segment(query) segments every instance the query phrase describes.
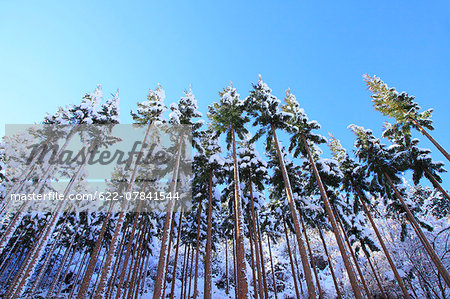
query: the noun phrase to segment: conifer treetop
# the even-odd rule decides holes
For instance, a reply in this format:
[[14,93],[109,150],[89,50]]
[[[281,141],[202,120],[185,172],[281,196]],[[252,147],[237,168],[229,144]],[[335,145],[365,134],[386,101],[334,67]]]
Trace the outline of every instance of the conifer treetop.
[[389,88],[387,84],[382,81],[379,77],[375,76],[364,75],[364,79],[369,89],[372,93],[372,101],[376,110],[382,113],[383,115],[395,118],[397,122],[396,126],[405,126],[404,131],[405,133],[410,134],[410,128],[411,126],[418,129],[416,124],[412,121],[416,121],[421,126],[430,130],[434,129],[431,118],[433,109],[429,109],[420,113],[421,108],[415,100],[415,97],[407,94],[406,92],[398,93],[395,88]]
[[165,96],[165,92],[159,83],[158,86],[154,91],[150,89],[147,98],[147,100],[137,104],[138,108],[137,111],[131,111],[131,115],[134,121],[139,124],[147,124],[151,122],[157,124],[161,123],[165,123],[165,121],[162,117],[163,112],[167,109],[164,104]]
[[231,127],[233,127],[234,131],[240,139],[244,139],[245,135],[248,131],[245,126],[249,119],[248,117],[244,115],[244,104],[236,90],[231,84],[218,93],[221,97],[219,103],[214,103],[208,107],[209,111],[207,115],[210,120],[209,127],[214,134],[216,139],[221,133],[226,133],[226,141],[229,149],[232,142],[232,132]]
[[312,130],[317,130],[321,128],[317,121],[309,121],[304,109],[300,108],[300,106],[296,98],[289,89],[286,91],[285,104],[281,106],[283,111],[291,116],[289,119],[288,132],[293,134],[290,140],[289,152],[293,152],[294,157],[298,157],[300,154],[305,157],[307,156],[307,152],[302,137],[303,135],[307,141],[312,144],[317,144],[326,143],[326,139],[322,135],[313,133]]

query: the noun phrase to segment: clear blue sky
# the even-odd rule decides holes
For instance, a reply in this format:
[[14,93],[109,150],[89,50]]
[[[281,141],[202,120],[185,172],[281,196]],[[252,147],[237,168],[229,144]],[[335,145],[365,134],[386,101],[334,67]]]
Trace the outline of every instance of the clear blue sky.
[[[365,73],[380,75],[389,84],[413,94],[424,108],[433,107],[436,130],[432,133],[445,148],[450,149],[450,93],[449,89],[450,69],[450,6],[447,1],[192,1],[104,1],[78,1],[71,3],[64,1],[1,1],[0,6],[0,132],[3,136],[5,123],[31,123],[41,121],[46,112],[54,112],[58,106],[78,102],[83,94],[93,90],[98,82],[102,84],[105,95],[120,89],[122,122],[130,122],[129,112],[137,102],[145,99],[148,88],[155,88],[158,82],[165,88],[168,102],[176,101],[191,83],[202,112],[206,112],[207,105],[218,99],[217,91],[232,81],[244,98],[259,73],[281,99],[285,90],[289,86],[310,117],[319,121],[323,128],[321,133],[332,132],[348,149],[352,147],[354,138],[347,126],[353,123],[371,128],[379,135],[385,118],[373,110],[368,92],[361,77]],[[437,160],[445,160],[443,156],[433,148],[433,157]],[[422,147],[433,147],[418,134],[422,141]],[[450,174],[443,176],[449,186]]]

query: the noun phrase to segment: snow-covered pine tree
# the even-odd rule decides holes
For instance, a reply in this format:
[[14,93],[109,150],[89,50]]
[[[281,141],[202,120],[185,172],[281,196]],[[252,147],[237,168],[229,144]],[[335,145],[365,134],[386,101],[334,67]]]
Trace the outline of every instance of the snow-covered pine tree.
[[[448,286],[450,286],[450,276],[448,272],[437,255],[424,234],[419,224],[423,226],[428,226],[423,222],[415,218],[411,210],[403,198],[402,191],[398,189],[398,184],[402,182],[398,168],[402,167],[400,158],[400,163],[395,159],[395,155],[390,151],[386,147],[381,141],[374,136],[371,130],[367,130],[361,127],[354,125],[349,126],[355,134],[357,139],[354,146],[357,148],[356,154],[360,160],[367,164],[367,173],[373,176],[370,186],[378,185],[385,196],[392,201],[391,207],[400,212],[406,213],[406,217],[410,223],[428,254]],[[395,197],[399,201],[400,205],[396,204]]]
[[258,84],[253,84],[253,89],[245,101],[245,105],[246,109],[251,116],[255,118],[253,125],[260,127],[254,137],[255,140],[261,137],[266,132],[271,132],[271,134],[267,134],[266,146],[270,149],[273,143],[277,151],[288,199],[288,203],[295,228],[296,236],[300,251],[303,268],[307,284],[309,294],[312,298],[316,296],[315,289],[311,273],[307,260],[307,255],[302,237],[294,200],[288,176],[287,176],[278,138],[276,132],[277,129],[286,129],[290,128],[289,122],[293,115],[289,113],[285,113],[280,107],[281,102],[277,97],[272,94],[272,90],[262,80],[261,76],[259,76]]
[[294,158],[300,155],[309,161],[315,178],[317,182],[324,206],[334,233],[345,266],[351,283],[354,294],[356,298],[363,298],[356,278],[353,272],[349,258],[341,235],[339,232],[338,225],[324,185],[311,152],[311,145],[321,144],[327,142],[323,136],[313,133],[312,130],[320,129],[320,125],[315,121],[309,121],[307,116],[303,109],[301,109],[294,95],[288,90],[286,93],[285,103],[282,107],[283,111],[293,116],[289,120],[290,124],[289,129],[292,134],[289,150],[293,152]]
[[[189,90],[185,92],[185,96],[180,98],[180,101],[176,104],[171,104],[170,108],[172,111],[169,116],[169,123],[175,126],[182,125],[184,126],[192,126],[192,139],[190,140],[197,149],[201,151],[200,143],[198,139],[199,135],[198,131],[203,124],[203,120],[193,120],[202,117],[202,114],[197,110],[198,108],[197,102],[191,90]],[[158,265],[157,276],[154,288],[153,298],[160,298],[162,292],[163,282],[165,278],[165,267],[167,252],[167,244],[169,237],[169,228],[171,221],[174,202],[169,200],[167,207],[160,252]],[[175,162],[171,187],[171,194],[178,192],[177,185],[180,167],[182,152],[184,152],[183,148],[186,148],[187,137],[183,133],[182,129],[177,143],[178,149],[176,154],[177,156]]]
[[409,169],[413,171],[413,175],[412,178],[415,185],[419,184],[420,180],[425,176],[433,185],[437,189],[450,201],[450,196],[439,183],[442,183],[442,179],[438,174],[446,172],[443,161],[433,162],[431,155],[431,150],[418,147],[419,139],[413,138],[408,134],[403,131],[404,127],[398,128],[400,127],[385,122],[385,129],[382,136],[390,139],[393,143],[392,148],[396,153],[398,155],[402,157],[404,162],[403,170]]
[[237,158],[236,143],[236,133],[241,141],[248,132],[244,125],[248,122],[248,117],[244,116],[244,104],[236,90],[232,85],[225,88],[219,93],[221,97],[220,102],[208,107],[209,110],[208,117],[211,120],[210,127],[217,137],[224,133],[226,134],[227,149],[232,151],[234,179],[234,215],[236,224],[235,229],[237,270],[239,298],[248,298],[248,289],[247,272],[245,260],[243,215],[242,210],[239,171],[239,167]]
[[[329,146],[335,159],[338,161],[340,169],[343,175],[341,189],[344,192],[350,197],[352,196],[353,210],[356,213],[360,213],[361,207],[369,220],[391,268],[405,298],[410,298],[410,297],[403,280],[398,271],[388,250],[370,211],[371,204],[369,199],[366,195],[367,192],[372,192],[376,194],[378,192],[377,188],[370,188],[370,183],[366,175],[366,166],[360,164],[350,157],[347,151],[342,146],[340,142],[332,136],[329,145]],[[368,261],[370,262],[370,256],[368,255],[368,251],[363,248],[362,249],[367,256]]]
[[390,88],[378,77],[365,75],[364,79],[368,87],[373,94],[372,97],[372,101],[376,110],[382,113],[383,115],[392,117],[396,119],[396,123],[395,126],[405,133],[411,135],[410,128],[413,127],[428,138],[450,162],[450,155],[424,128],[430,130],[434,130],[433,124],[431,117],[433,109],[429,109],[420,113],[421,108],[415,100],[415,97],[407,94],[406,92],[398,93],[395,88]]

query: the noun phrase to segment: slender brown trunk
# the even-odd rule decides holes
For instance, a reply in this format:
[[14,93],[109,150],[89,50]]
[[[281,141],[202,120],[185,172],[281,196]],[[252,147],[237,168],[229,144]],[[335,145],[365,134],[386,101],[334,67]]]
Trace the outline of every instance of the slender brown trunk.
[[[296,269],[297,273],[298,283],[300,288],[300,292],[302,296],[304,295],[302,283],[302,280],[300,268],[298,262],[297,253],[297,249],[296,242],[294,242],[293,255]],[[293,238],[295,239],[295,234],[293,234],[294,236]]]
[[359,189],[360,188],[355,188],[355,189],[357,193],[357,197],[361,203],[365,212],[378,239],[385,255],[392,270],[405,298],[409,299],[411,297],[410,296],[406,288],[402,278],[400,276],[395,266],[388,250],[380,233],[365,202],[365,201],[364,197]]
[[139,298],[139,294],[142,293],[142,289],[145,283],[145,280],[147,276],[147,272],[149,256],[149,252],[147,247],[147,243],[148,245],[151,234],[151,230],[150,230],[147,218],[146,218],[145,222],[143,239],[142,244],[143,251],[143,255],[140,260],[142,260],[140,262],[137,280],[135,292],[135,298]]
[[306,243],[310,258],[311,267],[313,270],[317,285],[319,293],[319,298],[323,298],[323,295],[321,287],[319,278],[315,264],[311,248],[308,235],[307,234],[307,230],[305,225],[303,219],[301,212],[299,212],[299,216],[301,224],[303,229],[303,233],[305,236]]
[[[76,254],[79,247],[80,242],[81,240],[81,236],[79,240],[77,243],[77,244],[72,253],[68,263],[60,285],[55,295],[55,297],[56,299],[59,295],[61,291],[62,286],[63,286],[72,262]],[[48,293],[47,298],[53,298],[52,295],[53,294]]]
[[185,279],[186,260],[187,249],[188,247],[186,244],[184,247],[183,263],[182,268],[181,286],[180,290],[181,290],[180,298],[183,298],[183,291]]
[[202,202],[200,201],[198,206],[197,225],[197,229],[196,248],[195,269],[194,280],[194,299],[197,298],[198,294],[197,286],[198,276],[198,270],[199,252],[200,236],[201,216],[202,206]]
[[111,216],[112,202],[105,217],[103,221],[102,226],[97,239],[92,253],[90,257],[86,272],[82,281],[81,287],[79,293],[84,297],[87,292],[92,276],[94,272],[98,257],[106,230]]
[[356,256],[343,225],[342,221],[335,208],[335,214],[339,224],[340,228],[342,231],[344,238],[345,241],[350,252],[356,268],[358,273],[364,289],[368,298],[372,297],[368,289],[364,276],[360,267]]
[[236,261],[236,250],[235,237],[233,237],[233,274],[235,286],[234,290],[235,292],[235,298],[240,298],[238,297],[239,291],[239,287],[237,279]]
[[180,217],[178,225],[177,242],[175,253],[175,257],[174,262],[172,280],[171,287],[170,298],[173,299],[174,297],[175,285],[177,269],[178,255],[180,243],[181,230],[182,224],[182,220],[183,212],[180,212]]
[[[163,282],[165,278],[165,272],[164,274],[167,245],[169,230],[174,202],[175,201],[170,200],[167,207],[166,216],[164,224],[163,233],[158,264],[157,273],[153,295],[153,299],[160,299],[162,291]],[[171,186],[171,194],[175,194],[177,187],[178,174],[179,170],[181,156],[181,152],[183,140],[183,134],[181,134],[179,140],[175,169],[174,169]]]
[[[121,289],[124,282],[128,266],[128,262],[130,257],[131,252],[135,233],[136,228],[139,217],[139,213],[136,213],[135,216],[129,239],[127,246],[125,257],[123,265],[123,269],[119,279],[119,283],[117,289],[116,295],[116,299],[120,298],[121,294]],[[140,209],[140,205],[143,203],[140,200],[138,209]]]
[[434,186],[436,188],[442,193],[444,197],[445,197],[449,200],[450,200],[450,196],[449,195],[443,188],[439,183],[434,176],[429,170],[425,169],[424,169],[426,176]]
[[257,299],[258,297],[257,279],[255,271],[255,263],[253,245],[253,241],[252,232],[249,224],[249,235],[251,260],[252,275],[253,281],[253,286],[254,298]]
[[229,240],[225,239],[225,245],[226,261],[226,291],[225,291],[227,295],[229,292],[229,282],[228,277],[229,279],[228,268],[228,241]]
[[133,271],[131,280],[130,285],[128,289],[128,293],[127,298],[131,299],[132,298],[133,298],[134,291],[137,286],[138,272],[143,259],[142,246],[143,248],[143,241],[145,234],[145,221],[142,216],[140,225],[138,243],[138,247],[136,252],[137,252],[133,268]]
[[112,298],[114,290],[115,282],[119,273],[119,270],[124,250],[125,250],[125,242],[129,229],[125,229],[123,233],[123,235],[119,245],[119,253],[115,260],[113,267],[113,273],[111,278],[108,284],[108,288],[106,292],[106,297],[108,298]]
[[240,189],[239,170],[236,151],[235,131],[233,126],[231,125],[232,144],[233,152],[234,174],[234,182],[235,192],[234,196],[235,202],[235,209],[236,225],[235,229],[236,235],[236,248],[237,254],[236,258],[237,264],[237,273],[239,288],[239,298],[247,298],[248,294],[247,270],[246,269],[245,256],[243,228],[243,217],[240,196]]
[[336,276],[335,277],[334,268],[331,259],[329,255],[327,247],[323,236],[322,229],[318,225],[319,235],[320,237],[322,242],[329,266],[336,292],[337,296],[338,299],[342,298],[341,292],[340,292]]
[[277,299],[277,286],[276,282],[275,269],[273,263],[272,253],[270,243],[269,235],[267,233],[267,240],[269,252],[270,260],[271,264],[272,274],[273,283],[275,299]]
[[71,290],[69,295],[68,298],[73,298],[73,295],[75,291],[76,290],[78,285],[78,281],[81,275],[82,271],[84,267],[85,260],[87,256],[87,253],[84,253],[84,255],[82,261],[81,261],[79,269],[78,269],[76,277],[74,281],[73,282]]
[[[169,271],[169,266],[171,250],[172,246],[173,236],[173,229],[175,225],[175,211],[173,211],[172,214],[172,219],[169,234],[169,241],[167,249],[167,255],[165,265],[165,270],[164,275],[168,275],[167,274]],[[166,286],[167,281],[167,277],[165,277],[165,279],[163,281],[163,285],[161,298],[165,298]]]
[[[252,230],[255,242],[256,261],[256,265],[258,277],[258,281],[259,291],[260,298],[264,298],[263,295],[263,282],[262,275],[261,266],[260,264],[262,260],[260,256],[259,247],[258,249],[259,242],[255,240],[259,239],[258,238],[258,233],[256,229],[256,218],[254,206],[253,189],[252,176],[251,178],[251,174],[249,180],[251,210],[251,216]],[[251,234],[250,236],[250,240],[252,238]],[[255,291],[256,293],[256,288]]]
[[441,261],[429,243],[422,230],[416,221],[413,215],[408,207],[404,201],[403,198],[395,186],[390,178],[387,173],[384,173],[385,177],[387,178],[390,185],[394,191],[398,198],[406,213],[407,217],[415,231],[422,243],[428,254],[438,270],[438,271],[442,276],[448,286],[450,286],[450,276],[448,272],[443,265]]
[[204,291],[204,295],[203,293],[204,298],[211,298],[212,294],[211,281],[212,277],[211,272],[211,257],[212,239],[211,241],[212,233],[212,203],[213,173],[212,169],[210,170],[209,191],[208,209],[207,214],[207,236],[206,249],[205,258]]
[[316,298],[316,294],[315,287],[313,282],[311,270],[308,263],[307,254],[305,247],[304,242],[301,235],[301,231],[296,210],[292,191],[289,179],[284,162],[284,160],[280,149],[275,127],[271,125],[272,132],[274,137],[274,143],[276,147],[277,152],[285,186],[287,197],[292,219],[294,224],[294,228],[297,240],[299,247],[303,269],[303,271],[307,285],[308,291],[310,298]]
[[319,188],[330,223],[333,229],[338,246],[346,269],[348,274],[349,278],[354,294],[357,299],[363,299],[355,274],[352,269],[352,267],[345,249],[344,243],[338,229],[338,226],[329,201],[328,197],[326,193],[325,188],[321,179],[315,163],[311,154],[309,146],[303,133],[301,136],[306,150],[309,161],[313,169],[314,174],[317,182],[319,186]]
[[193,268],[194,254],[194,250],[192,247],[191,254],[190,264],[189,279],[189,284],[188,289],[187,298],[190,298],[191,292],[192,276]]
[[[190,251],[190,247],[189,245],[185,245],[185,251],[184,264],[183,279],[182,283],[181,292],[180,298],[184,299],[185,297],[187,282],[188,264]],[[187,255],[186,252],[186,247],[187,249]]]
[[259,245],[260,256],[261,262],[262,279],[264,288],[265,297],[268,298],[268,292],[266,276],[265,269],[264,257],[262,247],[261,236],[261,232],[258,214],[256,212],[257,235],[257,238]]
[[290,262],[291,269],[292,273],[292,276],[294,283],[295,290],[297,298],[301,298],[300,295],[296,277],[292,255],[289,238],[288,235],[286,221],[283,217],[283,219],[284,229],[286,241]]
[[371,269],[375,278],[376,281],[379,289],[382,295],[385,299],[389,299],[388,298],[386,295],[379,279],[376,271],[372,263],[369,255],[364,244],[360,241],[362,246],[362,250],[364,253]]
[[416,120],[411,118],[411,119],[421,133],[427,137],[446,158],[446,159],[450,161],[450,156],[448,152],[422,127]]

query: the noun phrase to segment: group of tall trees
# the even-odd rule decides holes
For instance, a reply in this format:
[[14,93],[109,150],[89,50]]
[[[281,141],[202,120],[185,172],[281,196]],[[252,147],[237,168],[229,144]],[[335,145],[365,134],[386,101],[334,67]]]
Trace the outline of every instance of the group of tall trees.
[[[144,295],[156,298],[212,298],[221,295],[239,298],[318,297],[390,298],[447,297],[450,293],[449,257],[447,252],[449,196],[442,184],[443,162],[432,161],[431,150],[418,147],[419,139],[412,137],[414,128],[429,139],[449,161],[450,155],[429,133],[433,128],[430,109],[422,112],[414,97],[389,87],[378,77],[365,77],[375,109],[396,122],[385,124],[382,139],[376,137],[372,131],[355,125],[350,126],[356,137],[354,156],[333,136],[326,138],[317,133],[320,128],[318,122],[310,120],[289,88],[281,101],[260,77],[243,100],[232,83],[219,92],[219,100],[208,107],[206,123],[191,89],[167,109],[163,87],[150,90],[146,100],[137,104],[137,109],[131,112],[133,122],[147,128],[141,152],[152,137],[151,128],[158,125],[190,126],[192,135],[179,132],[172,154],[174,161],[170,168],[170,193],[182,192],[183,163],[192,163],[191,200],[188,208],[179,206],[176,201],[168,201],[163,211],[147,210],[139,206],[135,212],[116,211],[111,208],[99,212],[76,211],[62,201],[49,212],[31,212],[26,202],[14,210],[8,198],[13,193],[45,192],[52,189],[51,176],[55,174],[68,178],[63,194],[86,191],[84,164],[63,168],[34,160],[28,165],[21,165],[7,173],[4,161],[14,161],[1,148],[0,177],[2,199],[0,209],[0,296],[7,298],[31,297],[136,298]],[[44,118],[43,124],[70,125],[75,130],[80,125],[119,124],[119,94],[104,102],[99,85],[95,91],[84,96],[80,104],[67,106]],[[153,171],[135,162],[129,170],[118,169],[108,183],[108,189],[123,192],[136,191],[158,191],[143,178]],[[83,138],[89,150],[94,144],[106,147],[114,142],[105,131],[93,130]],[[7,140],[19,153],[26,145],[26,136],[15,136]],[[63,136],[62,153],[75,131],[51,133],[57,139]],[[327,144],[333,157],[323,158],[322,144]],[[186,153],[192,145],[193,151],[192,161],[185,161]],[[414,246],[414,255],[398,250]],[[404,182],[411,173],[413,187]]]

